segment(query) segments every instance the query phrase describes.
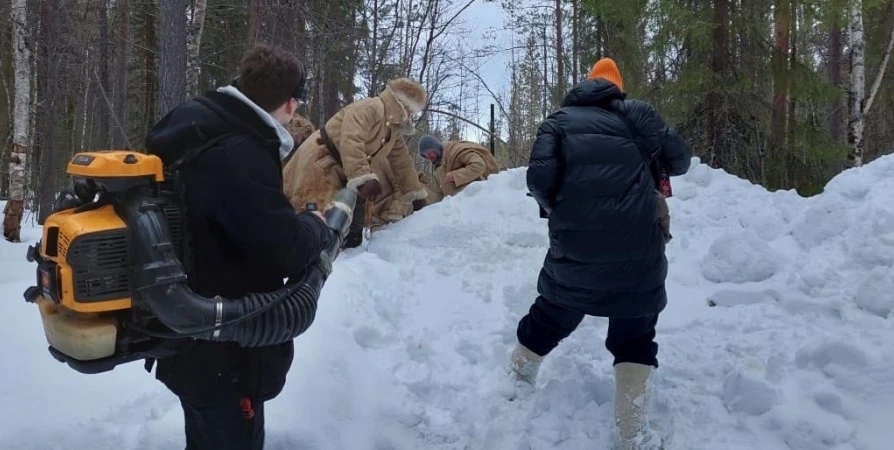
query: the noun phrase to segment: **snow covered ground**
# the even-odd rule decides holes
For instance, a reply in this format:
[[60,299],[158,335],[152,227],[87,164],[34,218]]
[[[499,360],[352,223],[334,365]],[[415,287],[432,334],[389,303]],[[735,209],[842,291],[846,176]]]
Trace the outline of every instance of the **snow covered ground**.
[[[894,156],[837,176],[822,195],[805,200],[790,192],[774,193],[696,162],[688,174],[675,180],[671,202],[673,241],[669,247],[669,306],[659,323],[660,364],[654,406],[675,436],[667,449],[705,450],[887,450],[894,446]],[[502,173],[373,236],[367,252],[352,250],[341,256],[326,287],[315,325],[296,341],[296,357],[284,394],[267,405],[267,449],[489,449],[608,449],[613,393],[611,358],[603,345],[607,320],[590,317],[545,360],[535,394],[510,403],[504,371],[517,323],[536,295],[536,278],[547,246],[546,223],[538,218],[536,204],[525,195],[524,170]],[[136,362],[102,375],[80,375],[48,356],[36,306],[25,303],[21,294],[32,281],[34,268],[23,259],[27,243],[13,245],[0,240],[0,449],[182,449],[182,420],[178,402]],[[23,231],[30,244],[39,236],[38,228]]]

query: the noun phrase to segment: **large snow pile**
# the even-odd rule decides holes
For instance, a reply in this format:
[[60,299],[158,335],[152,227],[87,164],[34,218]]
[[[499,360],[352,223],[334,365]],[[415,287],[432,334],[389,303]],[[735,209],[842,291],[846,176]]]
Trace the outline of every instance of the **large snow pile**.
[[[674,196],[670,202],[674,240],[668,248],[670,305],[659,322],[659,363],[654,407],[674,437],[667,450],[729,449],[886,450],[894,445],[891,417],[894,394],[894,159],[889,156],[836,177],[822,195],[805,200],[792,192],[772,192],[696,162],[688,174],[674,180]],[[613,381],[610,356],[603,346],[607,320],[591,317],[545,361],[535,393],[511,403],[504,371],[517,323],[535,297],[537,275],[548,244],[545,221],[538,218],[536,205],[525,194],[525,172],[522,168],[501,173],[374,235],[367,251],[356,249],[342,255],[325,290],[315,325],[296,341],[296,358],[284,393],[267,406],[267,449],[571,449],[608,448],[612,418]],[[182,417],[178,401],[136,363],[99,375],[81,375],[49,358],[36,307],[23,302],[21,293],[32,281],[34,268],[23,260],[27,243],[0,243],[0,362],[0,449],[182,449]],[[39,236],[39,229],[29,228],[23,233],[31,243]]]

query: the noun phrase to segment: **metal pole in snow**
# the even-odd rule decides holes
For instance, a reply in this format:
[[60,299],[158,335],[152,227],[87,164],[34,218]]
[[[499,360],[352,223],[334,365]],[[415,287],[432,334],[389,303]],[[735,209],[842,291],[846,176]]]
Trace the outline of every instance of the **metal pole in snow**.
[[490,149],[492,154],[495,158],[495,106],[492,102],[490,105]]

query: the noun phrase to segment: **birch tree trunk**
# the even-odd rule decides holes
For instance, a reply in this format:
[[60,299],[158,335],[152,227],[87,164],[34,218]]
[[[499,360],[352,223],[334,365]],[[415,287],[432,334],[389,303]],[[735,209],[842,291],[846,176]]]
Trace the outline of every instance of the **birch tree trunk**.
[[203,30],[207,0],[196,0],[195,4],[192,10],[188,30],[187,53],[187,96],[194,96],[198,94],[199,84],[199,76],[201,72],[201,64],[200,55],[201,39]]
[[31,54],[28,42],[26,42],[27,22],[26,0],[12,0],[13,35],[15,80],[14,128],[9,166],[9,198],[4,211],[3,234],[6,239],[11,242],[20,242],[20,230],[24,207],[26,176],[26,171],[28,164],[29,120],[31,69]]
[[572,76],[571,85],[574,85],[580,81],[581,71],[581,53],[580,30],[580,19],[579,0],[572,0],[572,71],[571,69]]
[[888,41],[884,54],[874,81],[864,108],[862,112],[864,116],[868,115],[871,107],[878,93],[881,83],[884,78],[891,54],[894,49],[894,26],[893,24],[889,34]]
[[865,60],[864,56],[865,44],[862,11],[862,0],[849,0],[849,30],[848,34],[849,46],[851,51],[850,56],[850,91],[849,95],[850,113],[848,127],[848,143],[851,148],[850,160],[854,167],[859,167],[863,165],[863,147],[864,119],[863,108],[865,92]]

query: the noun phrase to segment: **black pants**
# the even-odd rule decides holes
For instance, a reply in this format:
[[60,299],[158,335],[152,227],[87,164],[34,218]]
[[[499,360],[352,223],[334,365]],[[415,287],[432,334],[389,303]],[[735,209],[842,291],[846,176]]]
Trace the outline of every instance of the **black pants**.
[[264,402],[252,400],[249,404],[247,399],[240,399],[232,398],[211,404],[194,405],[181,397],[181,404],[184,411],[186,442],[186,450],[262,450],[264,445]]
[[[542,356],[552,351],[560,341],[567,338],[579,325],[586,314],[557,304],[539,296],[526,315],[519,321],[517,332],[517,337],[520,343],[532,351]],[[657,357],[658,345],[654,341],[658,315],[635,318],[609,318],[609,326],[605,345],[614,357],[614,364],[629,362],[643,364],[658,367]]]

